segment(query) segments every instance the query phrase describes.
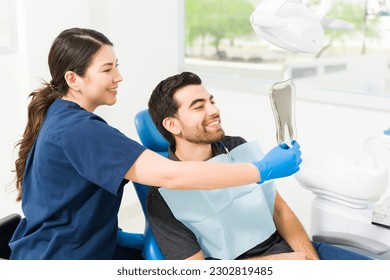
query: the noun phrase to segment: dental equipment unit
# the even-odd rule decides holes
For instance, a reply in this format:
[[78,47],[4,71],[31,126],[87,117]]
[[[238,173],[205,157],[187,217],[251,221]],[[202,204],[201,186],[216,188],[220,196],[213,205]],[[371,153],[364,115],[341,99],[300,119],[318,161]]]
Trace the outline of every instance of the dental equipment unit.
[[[390,197],[386,191],[388,187],[388,167],[373,153],[384,154],[385,150],[379,153],[380,148],[377,137],[366,141],[365,146],[366,151],[373,155],[374,159],[359,158],[353,155],[322,154],[310,155],[305,154],[302,158],[301,170],[294,175],[303,187],[313,192],[315,197],[312,203],[311,232],[313,241],[319,241],[331,243],[374,258],[386,260],[390,259]],[[390,145],[390,137],[386,140]]]

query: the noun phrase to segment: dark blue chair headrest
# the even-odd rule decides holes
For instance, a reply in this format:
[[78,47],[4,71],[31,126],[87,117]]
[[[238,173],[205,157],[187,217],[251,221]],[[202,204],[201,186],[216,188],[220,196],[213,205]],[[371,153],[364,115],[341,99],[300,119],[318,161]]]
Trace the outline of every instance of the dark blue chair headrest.
[[147,109],[145,109],[136,114],[135,119],[135,124],[137,132],[142,144],[149,149],[165,156],[166,156],[168,151],[169,143],[160,133],[154,124],[151,118]]

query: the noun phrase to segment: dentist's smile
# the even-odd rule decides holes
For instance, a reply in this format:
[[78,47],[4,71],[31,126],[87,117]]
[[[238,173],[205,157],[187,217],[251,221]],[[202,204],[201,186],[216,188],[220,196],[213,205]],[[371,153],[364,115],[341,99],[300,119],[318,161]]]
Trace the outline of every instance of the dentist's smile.
[[109,88],[105,90],[112,93],[116,93],[118,88],[117,86],[116,88],[109,89],[111,88]]

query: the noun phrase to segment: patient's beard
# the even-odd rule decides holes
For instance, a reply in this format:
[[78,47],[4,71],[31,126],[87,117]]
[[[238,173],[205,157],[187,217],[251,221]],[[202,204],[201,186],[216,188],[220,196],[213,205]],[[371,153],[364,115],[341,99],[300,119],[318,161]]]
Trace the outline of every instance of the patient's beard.
[[185,127],[187,128],[184,128],[182,137],[187,141],[191,143],[198,144],[211,144],[219,141],[225,136],[225,132],[222,128],[217,131],[215,131],[211,132],[206,130],[200,131],[195,128],[196,129]]

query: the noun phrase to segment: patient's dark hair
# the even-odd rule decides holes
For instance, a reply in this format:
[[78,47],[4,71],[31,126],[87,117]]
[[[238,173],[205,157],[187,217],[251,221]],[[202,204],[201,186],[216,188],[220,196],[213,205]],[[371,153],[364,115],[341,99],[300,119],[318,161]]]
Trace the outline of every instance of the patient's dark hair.
[[172,134],[164,128],[163,124],[163,120],[167,117],[174,117],[177,113],[178,109],[178,105],[174,98],[175,93],[182,88],[191,85],[201,85],[202,83],[200,77],[195,74],[191,72],[182,72],[182,73],[171,76],[160,82],[153,91],[149,100],[148,105],[149,109],[149,113],[154,123],[159,131],[166,139],[169,142],[173,145],[175,145],[175,140]]

